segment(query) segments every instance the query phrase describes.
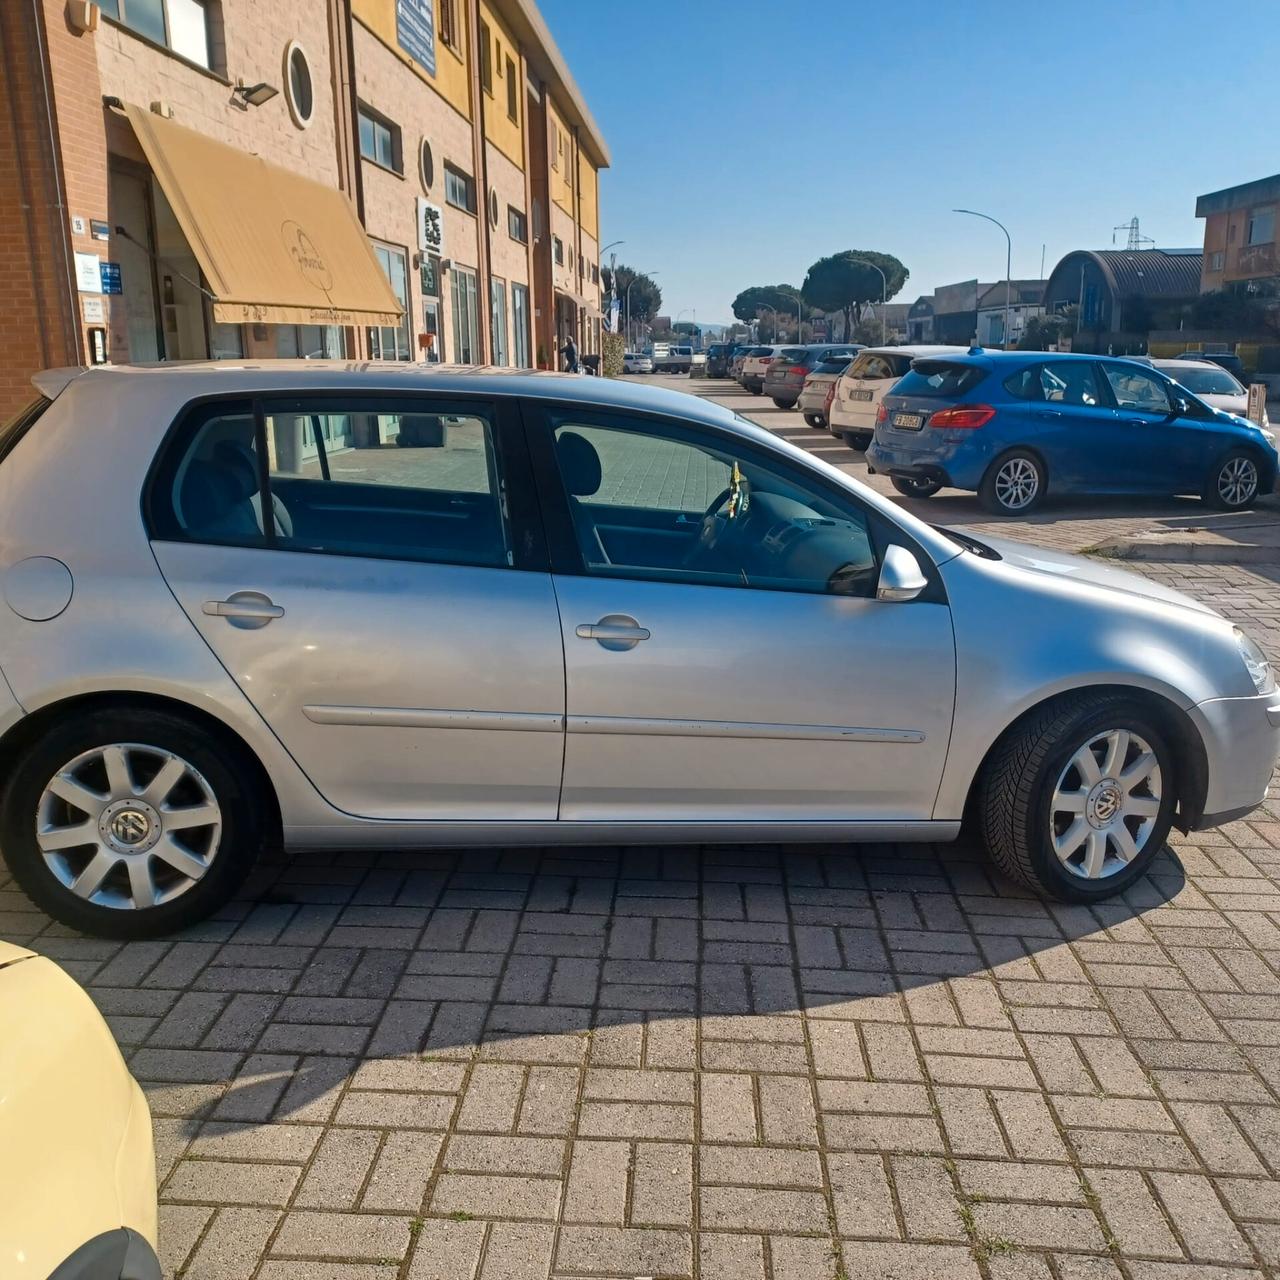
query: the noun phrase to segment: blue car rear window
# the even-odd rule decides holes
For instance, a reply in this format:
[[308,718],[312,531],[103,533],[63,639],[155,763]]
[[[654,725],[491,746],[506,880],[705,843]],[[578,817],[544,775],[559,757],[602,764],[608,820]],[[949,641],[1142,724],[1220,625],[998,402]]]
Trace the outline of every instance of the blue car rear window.
[[987,370],[978,365],[932,361],[917,361],[913,366],[893,388],[893,394],[902,396],[950,398],[966,394],[980,383],[987,376]]

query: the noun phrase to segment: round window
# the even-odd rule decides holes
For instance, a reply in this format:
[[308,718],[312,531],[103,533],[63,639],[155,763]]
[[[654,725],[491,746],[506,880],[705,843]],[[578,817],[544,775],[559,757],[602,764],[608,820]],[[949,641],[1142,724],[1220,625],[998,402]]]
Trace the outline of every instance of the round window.
[[495,188],[490,188],[488,199],[488,205],[489,219],[492,227],[496,229],[498,225],[499,213],[499,206],[497,194]]
[[308,58],[302,47],[294,41],[286,47],[285,62],[285,77],[287,102],[294,122],[299,128],[307,128],[311,122],[314,108],[313,83]]
[[434,182],[434,160],[431,148],[427,139],[423,137],[420,147],[420,179],[423,190],[429,194]]

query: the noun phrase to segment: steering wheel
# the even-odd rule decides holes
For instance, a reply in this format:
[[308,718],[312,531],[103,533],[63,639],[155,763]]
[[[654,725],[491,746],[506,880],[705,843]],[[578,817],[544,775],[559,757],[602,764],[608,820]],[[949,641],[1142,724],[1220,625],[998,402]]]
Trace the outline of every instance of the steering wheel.
[[745,523],[745,518],[750,505],[750,483],[735,461],[729,485],[714,498],[703,515],[699,535],[685,560],[686,565],[715,551],[722,544],[725,534],[731,531],[740,532]]

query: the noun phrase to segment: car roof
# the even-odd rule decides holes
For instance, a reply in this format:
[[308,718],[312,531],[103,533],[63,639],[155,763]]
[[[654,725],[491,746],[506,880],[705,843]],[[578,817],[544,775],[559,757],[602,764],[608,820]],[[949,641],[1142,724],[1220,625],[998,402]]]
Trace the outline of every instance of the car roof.
[[858,354],[872,354],[876,355],[893,354],[916,356],[967,354],[969,347],[949,345],[907,345],[894,346],[869,346],[862,349]]
[[1189,366],[1210,369],[1222,372],[1221,366],[1206,359],[1198,359],[1160,358],[1151,360],[1152,365],[1157,368],[1171,367],[1181,370]]

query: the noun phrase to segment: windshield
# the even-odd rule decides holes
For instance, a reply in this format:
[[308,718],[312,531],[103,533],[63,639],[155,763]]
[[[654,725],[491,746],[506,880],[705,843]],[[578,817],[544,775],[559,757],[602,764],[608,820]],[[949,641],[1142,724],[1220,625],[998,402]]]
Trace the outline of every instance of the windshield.
[[1218,395],[1243,396],[1247,394],[1243,386],[1226,370],[1218,368],[1177,368],[1169,367],[1165,371],[1187,390],[1198,395]]
[[894,394],[904,396],[944,398],[951,398],[963,395],[976,386],[985,378],[987,371],[979,365],[931,360],[922,360],[916,362],[894,389]]

